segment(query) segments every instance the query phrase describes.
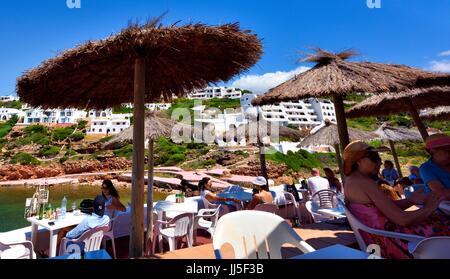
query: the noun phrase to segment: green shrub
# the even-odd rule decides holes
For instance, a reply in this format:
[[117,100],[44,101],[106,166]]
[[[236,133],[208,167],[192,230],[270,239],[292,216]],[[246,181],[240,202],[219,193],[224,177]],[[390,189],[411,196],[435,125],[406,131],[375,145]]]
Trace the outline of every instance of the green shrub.
[[41,133],[46,135],[48,133],[48,129],[44,126],[37,124],[38,125],[33,125],[27,126],[24,130],[25,134],[29,135],[35,133]]
[[48,157],[54,156],[58,154],[59,154],[60,148],[55,146],[51,146],[47,145],[48,146],[43,146],[39,151],[39,156],[43,156]]
[[0,107],[8,108],[21,109],[22,107],[22,103],[19,101],[8,101],[4,102],[0,102]]
[[213,159],[209,159],[207,160],[197,160],[187,163],[183,165],[183,168],[187,170],[191,170],[202,169],[210,167],[215,165],[216,163],[217,162]]
[[85,120],[79,120],[78,123],[78,127],[77,125],[78,130],[82,130],[85,129],[88,122]]
[[317,159],[315,155],[308,152],[305,150],[301,149],[295,153],[289,150],[286,155],[282,153],[278,152],[269,154],[266,154],[266,159],[276,162],[285,164],[291,169],[298,172],[301,168],[305,168],[309,169],[317,167],[317,168],[321,167],[321,162]]
[[128,144],[117,150],[114,150],[113,152],[115,156],[123,157],[129,159],[133,158],[132,157],[133,150],[133,146],[132,144]]
[[17,123],[18,119],[17,115],[13,115],[9,120],[4,123],[1,123],[0,126],[0,139],[6,136],[11,130],[15,125]]
[[40,164],[39,160],[38,160],[34,157],[31,155],[27,153],[20,152],[13,156],[13,157],[10,162],[10,163],[15,164],[20,163],[18,164],[25,165],[36,165]]
[[113,138],[113,136],[107,136],[105,137],[104,137],[98,141],[101,143],[105,143]]
[[66,139],[72,134],[74,130],[73,127],[68,127],[64,128],[55,128],[52,132],[52,138],[57,141],[62,141]]
[[71,140],[76,142],[79,141],[83,140],[85,138],[85,134],[81,132],[76,132],[74,133],[69,136]]

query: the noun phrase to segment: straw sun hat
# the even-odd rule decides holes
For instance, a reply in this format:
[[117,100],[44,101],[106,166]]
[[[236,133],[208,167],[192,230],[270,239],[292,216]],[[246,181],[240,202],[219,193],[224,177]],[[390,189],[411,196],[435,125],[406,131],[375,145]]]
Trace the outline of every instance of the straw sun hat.
[[343,155],[344,164],[343,162],[344,173],[346,176],[350,175],[352,170],[352,166],[359,160],[365,156],[368,152],[379,152],[385,150],[385,147],[375,148],[369,145],[362,141],[357,140],[359,141],[355,141],[351,142],[344,150]]

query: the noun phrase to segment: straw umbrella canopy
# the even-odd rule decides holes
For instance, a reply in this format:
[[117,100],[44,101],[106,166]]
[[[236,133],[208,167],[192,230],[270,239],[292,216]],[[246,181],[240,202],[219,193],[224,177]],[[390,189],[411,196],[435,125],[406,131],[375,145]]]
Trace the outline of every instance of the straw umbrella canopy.
[[387,123],[383,123],[375,132],[381,139],[389,142],[390,148],[394,158],[394,161],[400,177],[403,177],[395,148],[394,142],[405,141],[405,140],[416,141],[421,141],[421,136],[419,132],[414,130],[392,126]]
[[130,239],[130,257],[139,257],[143,255],[144,239],[143,221],[144,213],[143,203],[144,181],[144,103],[162,100],[169,102],[173,96],[182,96],[192,90],[205,87],[211,82],[225,81],[254,65],[263,53],[260,40],[248,30],[240,30],[238,23],[218,26],[208,26],[203,24],[173,25],[165,28],[157,19],[141,26],[135,24],[104,40],[90,41],[82,45],[66,51],[53,58],[44,61],[40,66],[27,72],[17,80],[17,93],[21,100],[33,106],[48,108],[66,107],[87,108],[105,108],[133,101],[134,105],[132,200],[132,227]]
[[[336,156],[338,163],[342,179],[344,180],[342,165],[342,160],[341,158],[339,145],[340,141],[338,133],[338,126],[327,119],[325,122],[325,126],[322,127],[313,134],[308,135],[307,137],[303,139],[299,145],[299,147],[315,146],[320,145],[329,145],[335,147]],[[352,128],[348,128],[348,133],[351,141],[358,140],[368,141],[373,140],[378,138],[378,136],[372,132],[364,131],[357,129]]]
[[419,116],[417,109],[440,106],[446,106],[450,105],[450,86],[434,86],[436,87],[420,88],[409,90],[399,93],[388,93],[372,96],[361,102],[347,111],[346,116],[350,118],[360,117],[388,115],[393,114],[397,114],[401,112],[409,112],[413,118],[416,125],[424,141],[428,136],[427,130]]
[[420,113],[420,118],[424,120],[434,121],[439,120],[450,120],[450,106],[441,106],[431,109],[426,109]]
[[417,69],[402,65],[386,64],[369,62],[350,62],[346,60],[355,55],[354,51],[345,51],[336,54],[317,48],[313,54],[307,56],[301,61],[315,63],[314,67],[300,74],[270,90],[263,96],[254,100],[253,105],[275,104],[285,101],[293,101],[308,97],[312,97],[333,96],[341,146],[344,147],[349,143],[349,139],[344,109],[343,98],[347,93],[358,92],[379,93],[391,91],[396,92],[404,90],[415,86],[418,79],[423,78],[429,84],[433,84],[432,78],[442,76],[437,74]]
[[[191,138],[191,126],[174,121],[170,119],[160,117],[153,113],[147,113],[144,124],[144,135],[148,142],[148,146],[149,154],[147,164],[148,162],[147,189],[147,232],[152,232],[153,218],[153,188],[154,166],[154,143],[160,136],[169,137],[172,135],[182,137],[174,129],[177,124],[180,130],[189,132],[188,138]],[[110,140],[103,145],[103,148],[109,148],[114,146],[119,143],[133,142],[133,126],[131,126],[116,135]],[[152,233],[147,233],[147,237],[146,241],[147,245],[152,242]],[[151,249],[148,250],[150,253]]]

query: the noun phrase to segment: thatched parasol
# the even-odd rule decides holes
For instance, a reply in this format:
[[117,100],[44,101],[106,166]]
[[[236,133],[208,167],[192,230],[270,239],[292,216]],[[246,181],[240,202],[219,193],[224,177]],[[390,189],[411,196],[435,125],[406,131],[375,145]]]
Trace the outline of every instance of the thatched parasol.
[[256,35],[240,30],[239,24],[229,24],[213,27],[200,24],[191,24],[183,26],[173,25],[169,27],[162,26],[157,19],[142,26],[134,25],[106,39],[85,44],[66,51],[56,57],[43,62],[40,66],[25,73],[17,82],[17,93],[21,100],[33,106],[52,107],[103,108],[134,101],[132,193],[132,228],[130,238],[130,257],[139,257],[143,255],[144,239],[143,221],[144,215],[143,201],[144,185],[144,103],[163,99],[168,102],[173,95],[182,96],[189,91],[205,87],[208,83],[228,80],[236,74],[253,66],[260,57],[262,52],[261,42]]
[[437,107],[433,109],[427,109],[421,112],[420,114],[420,118],[424,120],[434,121],[439,120],[450,120],[450,106],[440,106],[442,107]]
[[416,141],[421,141],[421,137],[420,132],[409,129],[391,126],[387,123],[384,123],[374,132],[379,136],[381,140],[385,140],[389,142],[390,146],[398,172],[400,177],[403,177],[395,148],[394,142],[405,141],[405,140]]
[[423,139],[425,140],[428,135],[426,128],[421,120],[417,111],[419,109],[444,105],[445,106],[450,105],[450,86],[438,87],[420,88],[406,91],[399,93],[387,93],[373,96],[361,102],[347,111],[346,116],[351,118],[367,116],[379,116],[392,114],[396,114],[407,111],[411,114],[416,124]]
[[[149,152],[148,163],[148,171],[147,182],[148,186],[147,193],[147,232],[152,232],[153,218],[153,188],[154,166],[154,142],[160,137],[170,137],[171,135],[178,136],[182,136],[174,129],[176,126],[181,130],[188,131],[189,133],[188,137],[191,138],[191,126],[174,121],[170,119],[159,117],[154,113],[147,113],[144,124],[144,136],[148,141],[148,148]],[[133,142],[133,126],[131,126],[116,135],[110,140],[103,145],[103,148],[109,148],[114,146],[119,143],[129,142],[128,143]],[[151,243],[152,233],[147,233],[147,244]]]
[[433,84],[429,79],[442,76],[437,74],[417,69],[402,65],[398,65],[366,62],[350,62],[345,60],[355,55],[354,51],[346,51],[336,54],[317,48],[314,54],[308,56],[302,61],[317,63],[312,69],[300,74],[270,90],[264,96],[257,98],[253,101],[253,105],[275,104],[285,101],[293,101],[308,97],[333,96],[341,146],[345,147],[349,142],[347,127],[344,111],[343,98],[347,93],[358,92],[379,93],[391,91],[396,92],[415,87],[418,79],[423,78],[428,85]]
[[[344,180],[342,165],[342,160],[341,158],[339,145],[340,141],[338,134],[338,126],[327,119],[325,122],[325,126],[322,127],[313,134],[311,134],[305,138],[303,140],[299,145],[299,147],[315,146],[322,145],[329,145],[335,147],[336,156],[340,170],[341,175],[343,180]],[[349,128],[348,131],[351,142],[357,140],[370,141],[379,138],[377,135],[372,132],[364,131],[352,128]]]

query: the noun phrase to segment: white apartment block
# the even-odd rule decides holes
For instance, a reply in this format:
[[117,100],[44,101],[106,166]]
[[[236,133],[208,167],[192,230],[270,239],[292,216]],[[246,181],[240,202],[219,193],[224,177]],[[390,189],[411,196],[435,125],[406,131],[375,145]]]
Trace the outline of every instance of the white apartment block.
[[20,100],[19,99],[19,97],[13,96],[11,95],[7,95],[9,96],[0,96],[0,102],[16,101]]
[[[275,122],[286,125],[291,124],[303,128],[309,129],[321,124],[325,119],[329,119],[332,122],[336,123],[336,119],[334,105],[330,100],[313,98],[308,98],[293,102],[282,102],[276,105],[265,105],[261,107],[263,118],[268,121]],[[241,103],[242,109],[246,112],[252,107],[251,102],[256,96],[256,94],[244,94],[241,98]]]
[[25,125],[34,124],[76,124],[80,120],[86,117],[86,111],[74,109],[47,109],[33,108],[25,111],[24,122]]
[[10,119],[13,115],[17,115],[20,119],[21,118],[25,117],[25,112],[21,110],[10,108],[0,108],[0,121],[6,121]]
[[103,119],[100,118],[98,119],[91,120],[91,125],[87,129],[87,134],[88,134],[111,135],[120,133],[120,132],[129,127],[130,127],[130,120],[128,119],[107,118]]
[[237,99],[242,97],[242,91],[235,89],[237,88],[217,87],[209,87],[199,90],[191,92],[193,93],[188,94],[188,98],[191,99],[203,99],[222,98]]

